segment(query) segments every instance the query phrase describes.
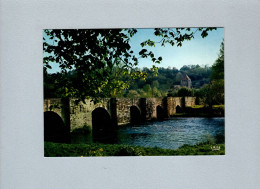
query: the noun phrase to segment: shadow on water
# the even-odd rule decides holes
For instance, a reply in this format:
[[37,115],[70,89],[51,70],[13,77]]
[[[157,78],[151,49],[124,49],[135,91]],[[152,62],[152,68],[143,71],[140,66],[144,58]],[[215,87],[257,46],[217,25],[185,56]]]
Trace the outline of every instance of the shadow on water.
[[85,132],[84,129],[80,128],[79,129],[73,130],[73,132],[71,134],[71,143],[74,144],[83,144],[96,143],[113,144],[117,143],[117,135],[116,131],[110,132],[101,132],[95,133],[94,138],[92,132]]

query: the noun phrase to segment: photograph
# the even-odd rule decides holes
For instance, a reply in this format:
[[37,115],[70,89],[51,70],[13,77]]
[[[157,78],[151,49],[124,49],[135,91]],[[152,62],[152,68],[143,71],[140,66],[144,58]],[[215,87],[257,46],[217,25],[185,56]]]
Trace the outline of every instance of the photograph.
[[225,105],[224,54],[224,27],[172,27],[168,28],[99,28],[77,29],[43,29],[43,47],[44,129],[44,157],[67,157],[118,156],[184,156],[207,155],[225,155]]
[[260,66],[259,20],[260,10],[260,0],[219,1],[139,0],[126,1],[112,0],[108,1],[78,0],[71,1],[57,0],[53,1],[31,0],[0,0],[0,176],[0,189],[7,189],[89,189],[213,189],[259,189],[260,167],[260,135],[259,96],[260,86],[258,82]]

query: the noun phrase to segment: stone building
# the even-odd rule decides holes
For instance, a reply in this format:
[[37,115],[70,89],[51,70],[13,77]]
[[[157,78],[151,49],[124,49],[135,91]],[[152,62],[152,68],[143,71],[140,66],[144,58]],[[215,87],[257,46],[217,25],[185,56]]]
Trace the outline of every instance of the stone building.
[[192,84],[191,80],[187,74],[185,74],[185,76],[181,79],[180,83],[181,87],[184,87],[191,88]]

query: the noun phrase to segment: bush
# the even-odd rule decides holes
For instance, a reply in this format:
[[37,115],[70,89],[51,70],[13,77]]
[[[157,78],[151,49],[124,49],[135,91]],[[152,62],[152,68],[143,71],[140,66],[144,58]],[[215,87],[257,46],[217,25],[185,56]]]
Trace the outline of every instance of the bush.
[[177,93],[177,95],[181,97],[188,96],[192,96],[192,90],[188,88],[184,87],[180,89],[179,89]]

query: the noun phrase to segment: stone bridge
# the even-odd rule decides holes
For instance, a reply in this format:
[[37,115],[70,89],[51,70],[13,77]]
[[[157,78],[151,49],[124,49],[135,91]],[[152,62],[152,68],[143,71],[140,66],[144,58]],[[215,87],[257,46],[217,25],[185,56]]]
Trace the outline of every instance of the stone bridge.
[[[136,124],[144,122],[148,120],[161,119],[169,117],[177,112],[186,106],[191,106],[195,104],[195,97],[166,97],[162,98],[107,98],[102,100],[102,102],[95,104],[89,100],[86,100],[84,104],[83,102],[76,103],[76,99],[62,99],[58,98],[46,99],[44,101],[44,112],[55,114],[53,112],[59,116],[65,124],[68,131],[71,131],[77,128],[81,128],[85,125],[90,125],[93,130],[94,125],[99,124],[108,124],[109,120],[115,126],[131,123]],[[99,122],[103,119],[103,123]],[[45,117],[45,122],[47,122]]]

